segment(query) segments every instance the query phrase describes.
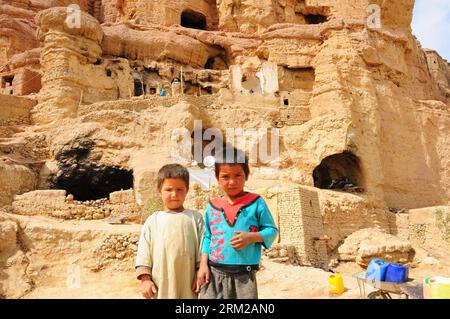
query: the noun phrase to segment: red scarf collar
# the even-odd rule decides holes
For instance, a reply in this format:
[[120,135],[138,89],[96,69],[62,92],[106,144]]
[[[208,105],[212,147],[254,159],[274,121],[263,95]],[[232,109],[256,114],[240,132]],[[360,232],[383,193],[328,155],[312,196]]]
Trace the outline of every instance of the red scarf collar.
[[230,226],[233,226],[237,220],[238,214],[241,208],[250,204],[256,200],[260,196],[252,193],[247,193],[242,196],[238,197],[231,205],[226,197],[220,197],[212,199],[211,203],[215,208],[223,211],[225,215],[227,221]]

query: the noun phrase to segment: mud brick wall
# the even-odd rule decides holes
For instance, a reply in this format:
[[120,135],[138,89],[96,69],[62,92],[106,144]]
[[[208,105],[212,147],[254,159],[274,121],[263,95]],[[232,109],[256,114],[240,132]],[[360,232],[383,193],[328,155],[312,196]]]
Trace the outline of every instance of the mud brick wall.
[[278,210],[280,233],[280,242],[284,244],[291,244],[295,246],[297,256],[300,264],[324,268],[327,261],[327,256],[326,247],[324,242],[314,240],[314,237],[319,237],[324,235],[324,231],[317,192],[309,189],[300,187],[289,191],[278,193]]

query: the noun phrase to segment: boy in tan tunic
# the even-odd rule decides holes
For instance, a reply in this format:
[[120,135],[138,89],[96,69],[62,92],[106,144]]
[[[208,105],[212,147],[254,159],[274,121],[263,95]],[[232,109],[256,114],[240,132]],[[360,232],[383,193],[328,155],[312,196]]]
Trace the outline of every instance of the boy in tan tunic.
[[137,277],[141,282],[143,297],[148,298],[169,299],[167,298],[188,299],[197,298],[196,275],[200,260],[200,246],[204,230],[203,216],[198,212],[185,209],[183,205],[189,186],[189,174],[186,168],[177,164],[170,164],[162,167],[158,173],[157,180],[158,191],[164,203],[164,210],[153,213],[144,224],[141,232],[136,259],[136,267]]

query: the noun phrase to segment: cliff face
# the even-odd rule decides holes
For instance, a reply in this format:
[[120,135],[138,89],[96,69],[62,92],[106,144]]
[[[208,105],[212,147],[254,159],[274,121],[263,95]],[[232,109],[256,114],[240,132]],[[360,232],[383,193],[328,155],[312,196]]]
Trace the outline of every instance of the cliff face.
[[[279,126],[281,134],[281,166],[272,177],[291,180],[296,183],[318,186],[334,180],[350,177],[370,195],[390,206],[415,207],[447,203],[449,198],[448,150],[450,141],[444,132],[448,129],[449,83],[449,64],[433,51],[423,50],[411,32],[413,1],[357,1],[265,1],[244,0],[192,1],[77,1],[80,8],[79,27],[73,28],[67,24],[67,0],[6,2],[1,5],[2,93],[19,95],[36,94],[38,104],[32,111],[32,122],[39,125],[63,119],[66,126],[79,120],[81,107],[97,102],[129,99],[142,93],[150,98],[164,87],[174,98],[183,92],[191,96],[206,95],[211,99],[210,106],[221,107],[230,103],[240,111],[260,109],[249,118],[244,126],[252,127],[261,122]],[[275,90],[262,92],[258,73],[266,64]],[[198,109],[199,116],[205,120],[222,110]],[[217,117],[213,124],[225,130],[228,121]],[[170,86],[174,78],[180,79],[183,70],[183,88]],[[149,152],[169,153],[163,148],[149,148]],[[134,134],[136,128],[131,128],[122,138]],[[199,106],[193,97],[190,108]],[[356,157],[357,163],[349,161],[347,156]],[[104,141],[106,149],[112,141]]]

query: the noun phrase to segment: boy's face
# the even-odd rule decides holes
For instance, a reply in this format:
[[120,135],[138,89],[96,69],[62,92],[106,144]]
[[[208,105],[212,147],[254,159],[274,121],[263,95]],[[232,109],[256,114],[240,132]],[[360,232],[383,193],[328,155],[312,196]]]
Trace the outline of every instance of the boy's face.
[[180,211],[184,210],[183,204],[188,191],[185,182],[181,179],[176,178],[174,179],[168,178],[170,179],[165,179],[163,183],[159,192],[164,204],[165,211]]
[[219,171],[218,178],[218,182],[220,186],[226,194],[230,197],[234,197],[238,195],[243,192],[245,184],[247,177],[241,165],[231,165],[225,164],[220,166]]

